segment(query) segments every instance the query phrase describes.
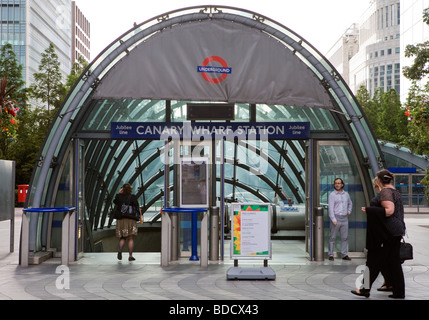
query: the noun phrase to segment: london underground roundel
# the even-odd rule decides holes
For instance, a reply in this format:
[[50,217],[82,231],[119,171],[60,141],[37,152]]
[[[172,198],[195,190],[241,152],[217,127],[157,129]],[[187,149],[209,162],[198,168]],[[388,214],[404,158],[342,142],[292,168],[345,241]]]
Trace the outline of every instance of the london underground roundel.
[[[232,68],[228,67],[228,65],[224,59],[218,56],[211,56],[206,58],[203,62],[201,66],[198,66],[198,72],[201,73],[205,81],[210,82],[208,83],[218,84],[224,81],[227,77],[232,72]],[[211,76],[219,74],[221,76]],[[219,64],[221,66],[214,66]],[[215,65],[208,65],[213,64]]]

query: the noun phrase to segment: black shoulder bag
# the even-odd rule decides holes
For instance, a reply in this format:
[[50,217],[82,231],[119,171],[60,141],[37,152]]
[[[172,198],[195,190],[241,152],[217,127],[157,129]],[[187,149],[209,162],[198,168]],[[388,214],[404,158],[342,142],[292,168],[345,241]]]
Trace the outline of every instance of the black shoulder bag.
[[134,206],[130,204],[131,198],[131,194],[128,199],[128,205],[127,203],[123,203],[121,206],[121,218],[125,218],[132,219],[137,221],[140,219],[140,215],[139,210],[137,210]]

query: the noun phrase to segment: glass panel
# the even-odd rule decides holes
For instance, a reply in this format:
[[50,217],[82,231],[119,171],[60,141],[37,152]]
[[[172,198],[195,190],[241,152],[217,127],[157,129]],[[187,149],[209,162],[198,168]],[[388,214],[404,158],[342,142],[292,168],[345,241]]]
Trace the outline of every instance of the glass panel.
[[399,174],[395,174],[395,188],[401,193],[402,197],[403,205],[406,206],[410,206],[411,204],[410,200],[409,175],[407,174],[403,175]]
[[110,126],[111,122],[160,122],[165,121],[165,112],[166,104],[165,100],[141,100],[125,99],[123,100],[100,100],[96,101],[94,106],[85,123],[82,130],[92,130],[103,131],[110,130]]
[[426,176],[422,175],[412,175],[412,205],[415,206],[427,206],[427,201],[425,195],[425,188],[421,181]]
[[241,104],[237,103],[236,105],[235,103],[235,120],[233,120],[238,122],[242,121],[243,122],[251,120],[250,119],[250,112],[249,108],[250,108],[249,104]]
[[256,120],[260,122],[266,121],[275,122],[311,122],[311,130],[338,130],[339,128],[334,118],[329,110],[317,108],[297,107],[293,106],[275,105],[257,104],[256,108],[257,116]]
[[[365,200],[361,178],[359,174],[358,168],[352,153],[351,148],[347,145],[336,145],[333,143],[330,145],[320,145],[319,149],[320,159],[319,173],[320,193],[320,203],[324,208],[324,213],[325,229],[324,236],[325,252],[327,252],[329,243],[330,231],[330,222],[328,210],[328,199],[329,195],[333,190],[333,183],[336,177],[342,178],[345,184],[344,190],[349,193],[353,203],[352,212],[348,219],[349,221],[348,244],[348,250],[352,252],[362,252],[365,247],[366,241],[366,218],[360,208],[365,205]],[[341,242],[338,235],[334,252],[341,252]]]

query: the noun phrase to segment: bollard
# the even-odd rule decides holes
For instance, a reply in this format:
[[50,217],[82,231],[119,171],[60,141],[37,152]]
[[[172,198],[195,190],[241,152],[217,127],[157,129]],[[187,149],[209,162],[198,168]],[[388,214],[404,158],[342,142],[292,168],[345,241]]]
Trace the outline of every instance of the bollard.
[[324,261],[324,225],[323,208],[317,206],[314,210],[314,224],[315,228],[314,235],[314,253],[315,261]]
[[192,232],[192,251],[191,256],[189,260],[192,261],[199,261],[199,259],[197,253],[197,247],[198,241],[197,236],[198,232],[197,227],[197,212],[192,212],[191,224]]
[[210,240],[209,259],[213,261],[215,261],[219,260],[219,207],[210,207]]

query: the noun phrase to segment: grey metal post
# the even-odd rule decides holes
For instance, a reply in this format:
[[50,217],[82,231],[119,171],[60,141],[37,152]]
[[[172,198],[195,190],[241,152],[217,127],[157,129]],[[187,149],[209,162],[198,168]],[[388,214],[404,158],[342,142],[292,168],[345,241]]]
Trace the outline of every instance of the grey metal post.
[[171,258],[170,256],[171,261],[177,261],[179,257],[179,220],[178,213],[176,212],[172,212],[171,214],[170,212],[171,226]]
[[314,210],[314,222],[315,226],[314,231],[314,248],[315,252],[314,257],[315,257],[315,261],[324,261],[324,225],[323,208],[317,206]]
[[208,267],[208,213],[205,212],[201,221],[200,228],[200,237],[201,235],[200,244],[200,265],[203,269]]
[[165,211],[162,215],[161,224],[161,266],[166,268],[169,264],[171,256],[170,257],[171,251],[170,253],[171,243],[171,222],[169,214]]
[[214,206],[210,207],[210,243],[209,254],[210,260],[215,261],[219,260],[219,207],[212,207]]

